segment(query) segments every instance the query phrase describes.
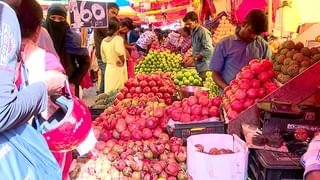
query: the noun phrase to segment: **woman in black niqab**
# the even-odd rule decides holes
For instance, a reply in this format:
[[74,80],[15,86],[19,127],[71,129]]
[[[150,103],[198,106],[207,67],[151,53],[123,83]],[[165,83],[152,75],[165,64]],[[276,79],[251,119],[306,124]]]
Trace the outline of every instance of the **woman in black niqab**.
[[47,17],[44,24],[44,25],[51,37],[53,41],[55,49],[57,52],[60,58],[61,62],[64,66],[63,59],[65,59],[66,53],[65,55],[66,42],[65,44],[67,30],[68,26],[68,23],[66,22],[67,12],[66,8],[63,5],[59,4],[53,4],[48,8]]

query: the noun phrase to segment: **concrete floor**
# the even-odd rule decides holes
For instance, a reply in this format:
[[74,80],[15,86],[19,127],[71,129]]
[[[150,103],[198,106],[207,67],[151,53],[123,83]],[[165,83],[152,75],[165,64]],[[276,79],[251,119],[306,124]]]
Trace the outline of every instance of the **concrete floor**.
[[86,104],[89,107],[93,105],[94,105],[94,103],[97,97],[97,92],[96,94],[97,88],[97,86],[95,82],[94,86],[88,89],[83,89],[82,92],[82,99]]

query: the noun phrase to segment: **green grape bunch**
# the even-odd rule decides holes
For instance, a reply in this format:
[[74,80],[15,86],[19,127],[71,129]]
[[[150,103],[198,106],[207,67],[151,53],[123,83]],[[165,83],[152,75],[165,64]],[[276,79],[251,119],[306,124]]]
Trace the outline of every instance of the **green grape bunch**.
[[212,73],[213,72],[210,71],[206,72],[206,80],[203,84],[204,87],[209,89],[209,97],[212,98],[218,96],[219,96],[220,90],[219,86],[215,83],[212,77]]

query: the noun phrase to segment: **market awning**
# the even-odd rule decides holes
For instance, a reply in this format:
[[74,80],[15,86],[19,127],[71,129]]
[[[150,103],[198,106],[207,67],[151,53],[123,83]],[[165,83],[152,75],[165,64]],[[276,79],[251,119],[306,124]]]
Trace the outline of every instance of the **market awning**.
[[[102,2],[113,2],[117,3],[120,7],[125,6],[130,6],[131,2],[130,4],[129,0],[85,0],[87,1]],[[36,0],[41,4],[47,5],[50,4],[55,3],[68,4],[68,0]]]
[[162,22],[165,14],[166,19],[166,22],[170,23],[175,22],[178,20],[181,20],[186,13],[188,9],[192,6],[195,10],[199,10],[201,0],[192,0],[194,1],[186,0],[150,0],[150,1],[146,3],[142,3],[142,1],[140,0],[132,0],[133,4],[132,5],[133,9],[139,13],[144,15],[145,16],[154,16],[153,21],[160,22]]

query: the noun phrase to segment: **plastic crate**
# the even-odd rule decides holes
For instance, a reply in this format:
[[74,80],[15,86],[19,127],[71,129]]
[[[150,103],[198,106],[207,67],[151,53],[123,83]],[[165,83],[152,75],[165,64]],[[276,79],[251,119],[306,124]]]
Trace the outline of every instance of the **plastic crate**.
[[89,110],[91,114],[92,121],[93,121],[103,112],[104,112],[105,109],[93,108],[89,108]]
[[193,135],[202,134],[210,134],[214,133],[223,134],[225,133],[225,126],[224,122],[220,121],[208,121],[204,122],[200,122],[184,123],[177,123],[171,126],[168,126],[168,132],[174,136],[177,137],[181,138],[186,144],[186,140],[189,136]]
[[249,177],[253,180],[302,180],[304,171],[303,167],[300,165],[299,161],[300,157],[297,156],[290,153],[283,153],[270,151],[260,150],[252,150],[249,157],[249,162],[248,173]]

